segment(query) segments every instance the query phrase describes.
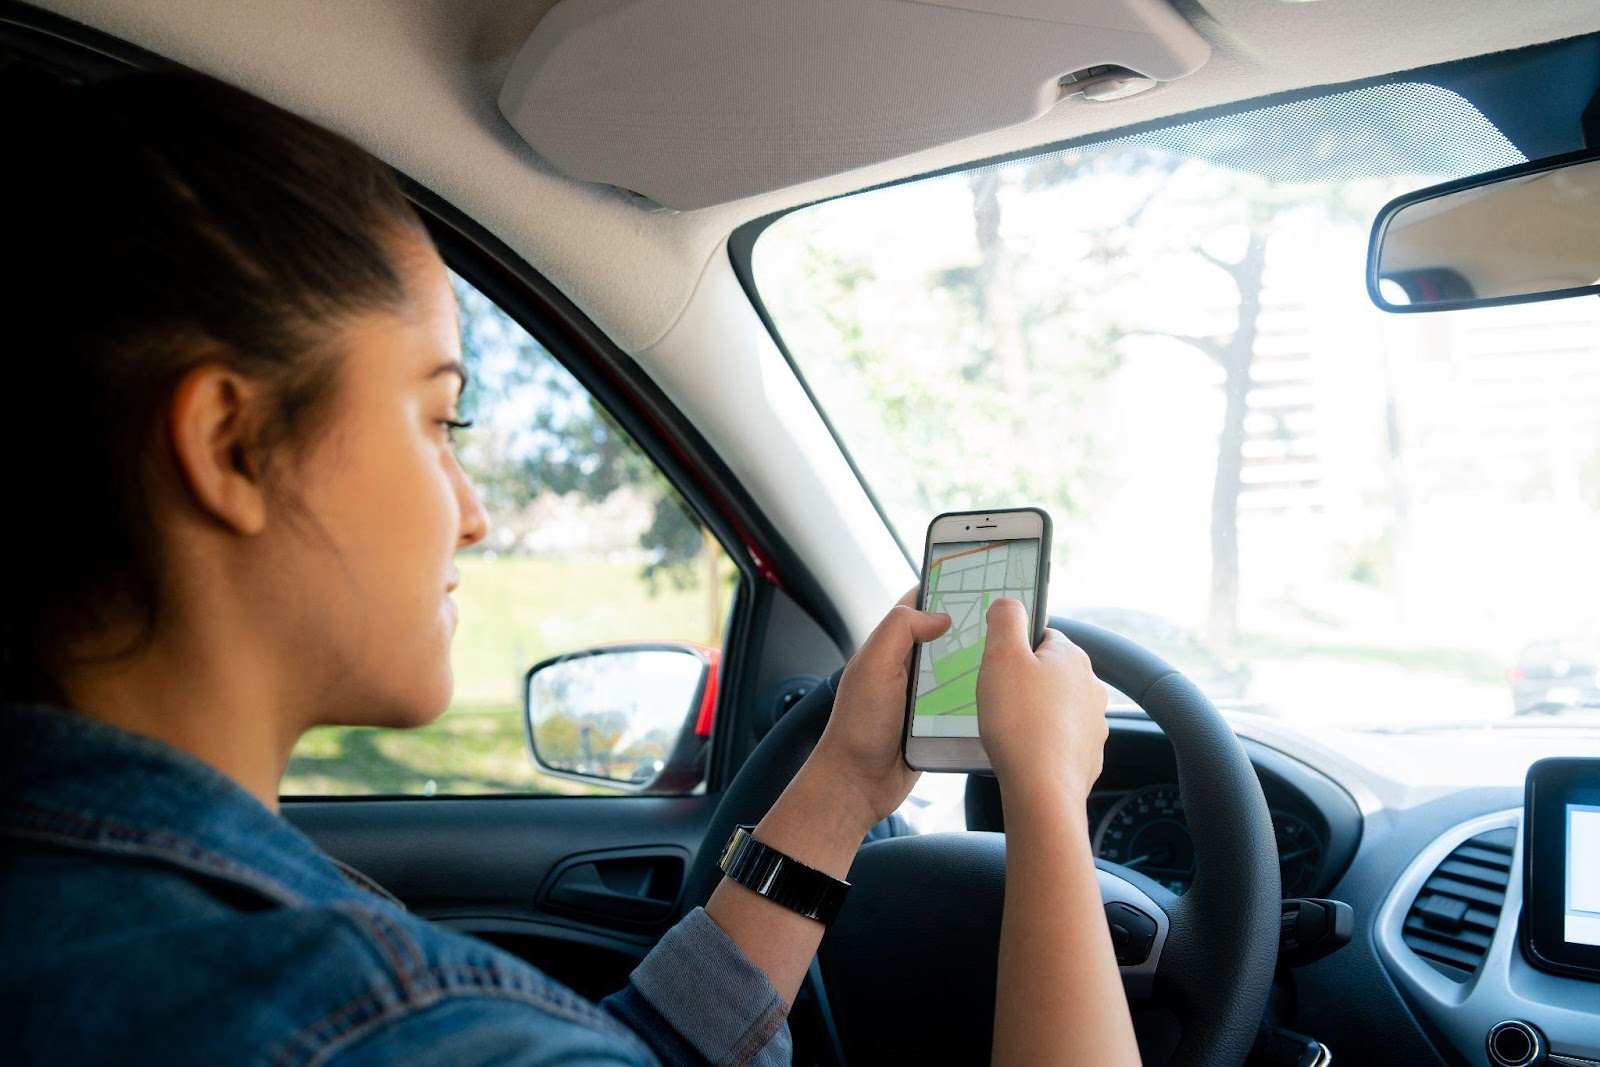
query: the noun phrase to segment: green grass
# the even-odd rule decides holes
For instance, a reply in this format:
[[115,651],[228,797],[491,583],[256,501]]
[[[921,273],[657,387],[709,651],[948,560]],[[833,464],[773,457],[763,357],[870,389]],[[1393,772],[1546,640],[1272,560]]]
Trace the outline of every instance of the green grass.
[[[503,557],[464,557],[457,562],[463,578],[455,596],[461,616],[452,654],[456,677],[455,702],[457,706],[520,703],[521,675],[536,661],[574,649],[623,640],[684,640],[716,646],[721,642],[721,620],[713,621],[698,566],[691,587],[681,590],[664,578],[652,595],[650,584],[639,577],[640,564],[530,559]],[[725,611],[728,598],[726,594],[718,599]]]
[[[522,722],[521,679],[528,667],[550,656],[593,645],[624,640],[681,640],[720,646],[721,620],[714,620],[700,567],[686,589],[663,579],[653,591],[637,564],[476,556],[458,560],[463,582],[455,594],[461,617],[452,652],[456,686],[452,707],[432,725],[409,731],[348,727],[322,727],[308,732],[296,748],[280,789],[284,795],[391,794],[455,794],[517,792],[587,794],[615,792],[609,788],[555,778],[538,771],[526,749]],[[724,583],[719,603],[725,612],[729,591]]]
[[297,747],[280,789],[284,795],[413,794],[436,795],[523,792],[587,794],[612,792],[606,788],[568,781],[539,773],[526,751],[519,706],[453,708],[430,726],[406,731],[375,728],[325,727],[309,732]]

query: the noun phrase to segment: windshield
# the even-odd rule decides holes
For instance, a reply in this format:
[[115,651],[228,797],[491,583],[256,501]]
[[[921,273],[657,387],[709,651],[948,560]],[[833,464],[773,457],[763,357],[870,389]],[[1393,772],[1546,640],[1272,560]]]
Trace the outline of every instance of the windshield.
[[1367,239],[1378,208],[1397,193],[1522,160],[1520,153],[1462,97],[1430,85],[1404,84],[1348,91],[861,194],[789,213],[760,236],[752,263],[757,286],[788,349],[903,541],[919,552],[928,520],[942,510],[1040,504],[1055,520],[1050,610],[1119,630],[1169,659],[1223,706],[1352,729],[1409,731],[1464,723],[1596,727],[1600,679],[1600,301],[1588,299],[1409,317],[1376,311],[1363,287]]

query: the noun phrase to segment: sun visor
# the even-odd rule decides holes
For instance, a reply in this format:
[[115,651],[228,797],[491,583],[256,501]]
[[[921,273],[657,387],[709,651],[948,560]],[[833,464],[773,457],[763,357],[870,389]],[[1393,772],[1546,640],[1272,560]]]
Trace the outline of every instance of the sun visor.
[[539,23],[514,60],[498,101],[501,111],[520,134],[549,164],[570,177],[618,186],[677,210],[723,203],[887,160],[1037,118],[1068,94],[1106,100],[1194,72],[1210,55],[1206,42],[1163,0],[560,0]]

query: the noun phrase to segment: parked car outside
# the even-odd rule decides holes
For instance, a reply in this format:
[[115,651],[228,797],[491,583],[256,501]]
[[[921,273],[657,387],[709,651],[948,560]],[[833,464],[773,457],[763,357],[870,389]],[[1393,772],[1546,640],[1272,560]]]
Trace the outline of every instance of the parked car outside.
[[1516,715],[1554,714],[1574,708],[1600,706],[1600,641],[1587,638],[1563,638],[1533,642],[1523,648],[1515,665],[1508,672]]

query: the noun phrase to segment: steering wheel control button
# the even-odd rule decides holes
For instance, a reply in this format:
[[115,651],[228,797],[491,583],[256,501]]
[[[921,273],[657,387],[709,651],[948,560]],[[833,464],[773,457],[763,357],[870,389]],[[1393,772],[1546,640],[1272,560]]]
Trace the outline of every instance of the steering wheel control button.
[[1119,966],[1136,966],[1148,959],[1158,928],[1155,920],[1130,904],[1122,902],[1112,902],[1104,905],[1116,959]]
[[1545,1062],[1547,1047],[1541,1033],[1530,1024],[1519,1020],[1506,1020],[1495,1025],[1489,1030],[1486,1041],[1486,1049],[1489,1061],[1495,1067],[1534,1067]]
[[1290,967],[1301,966],[1323,958],[1350,942],[1354,931],[1353,909],[1343,901],[1311,898],[1293,898],[1283,900],[1281,905],[1279,959],[1282,964]]

